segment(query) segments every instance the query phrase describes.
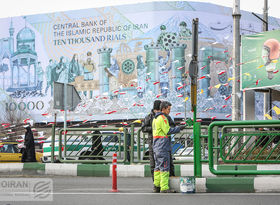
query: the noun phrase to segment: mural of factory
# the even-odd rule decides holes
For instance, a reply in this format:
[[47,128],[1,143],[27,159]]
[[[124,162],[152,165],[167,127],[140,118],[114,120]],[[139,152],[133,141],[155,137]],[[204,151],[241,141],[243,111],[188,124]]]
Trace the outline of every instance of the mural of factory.
[[[114,55],[112,55],[113,48],[101,48],[97,50],[99,57],[98,70],[99,68],[99,81],[95,80],[85,80],[83,76],[78,76],[73,83],[79,92],[90,99],[97,95],[107,95],[112,98],[117,97],[123,93],[142,98],[144,93],[150,91],[156,94],[162,98],[166,98],[171,91],[174,94],[181,94],[184,96],[189,95],[189,88],[186,83],[187,73],[186,65],[188,65],[190,60],[190,55],[187,55],[186,49],[190,54],[191,44],[191,31],[187,27],[187,23],[183,21],[178,25],[179,33],[169,32],[164,24],[160,26],[161,34],[157,37],[156,42],[150,43],[138,48],[136,47],[132,48],[126,43],[121,43]],[[226,85],[228,78],[228,71],[218,75],[222,70],[218,72],[210,72],[211,64],[217,64],[221,61],[228,65],[230,64],[228,54],[224,45],[219,44],[210,46],[207,41],[200,43],[201,67],[205,67],[201,71],[201,76],[206,76],[205,79],[201,79],[201,88],[205,90],[205,97],[213,96],[208,88],[220,82],[219,91],[222,95],[230,96],[231,92],[231,86]],[[136,45],[142,45],[143,43],[138,37]]]
[[[161,27],[162,32],[158,38],[156,43],[152,43],[144,45],[144,49],[135,47],[134,50],[125,43],[121,43],[114,56],[111,54],[113,49],[111,48],[101,48],[97,50],[99,57],[99,62],[98,66],[99,72],[99,82],[92,80],[85,80],[82,76],[76,78],[74,84],[79,92],[90,98],[91,98],[98,93],[101,94],[107,94],[111,97],[116,97],[124,92],[131,95],[137,95],[140,99],[146,91],[151,91],[160,95],[166,97],[170,90],[181,92],[179,88],[183,82],[182,78],[185,71],[185,50],[187,46],[186,44],[180,43],[176,33],[166,32],[166,28],[163,24]],[[142,41],[138,39],[136,43],[138,45],[142,45]],[[187,25],[183,21],[182,24]],[[183,36],[182,32],[179,36]]]

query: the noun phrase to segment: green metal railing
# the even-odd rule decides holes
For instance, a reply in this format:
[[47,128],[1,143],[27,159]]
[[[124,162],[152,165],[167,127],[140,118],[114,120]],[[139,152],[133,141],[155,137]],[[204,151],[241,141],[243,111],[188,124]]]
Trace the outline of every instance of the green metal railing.
[[[71,163],[111,163],[113,153],[118,152],[118,162],[122,163],[127,160],[127,153],[128,149],[127,140],[127,129],[124,129],[123,132],[119,132],[119,129],[103,128],[66,128],[66,134],[64,134],[64,129],[59,130],[58,151],[58,159],[60,162]],[[98,131],[102,134],[93,134],[94,131]],[[52,148],[52,155],[54,152]]]
[[[280,174],[280,170],[216,170],[213,165],[230,164],[276,164],[280,163],[280,121],[276,120],[261,120],[259,121],[237,121],[215,122],[211,123],[209,127],[208,134],[209,168],[212,173],[218,175],[265,175]],[[214,153],[216,153],[216,157],[214,157]]]
[[[176,164],[185,163],[193,163],[194,161],[194,146],[193,127],[186,127],[186,129],[185,129],[179,133],[176,134],[171,136],[173,162]],[[137,138],[136,143],[137,141],[137,162],[140,163],[148,163],[149,161],[149,155],[148,138],[148,134],[142,132],[140,128],[137,133]],[[207,131],[208,126],[202,126],[201,128],[203,135],[200,135],[201,147],[202,157],[201,161],[204,162],[208,162],[207,137]]]
[[[194,176],[198,177],[202,177],[202,162],[209,162],[209,170],[216,175],[280,175],[280,170],[219,170],[216,165],[223,165],[228,164],[232,165],[241,164],[280,164],[280,121],[276,120],[264,120],[262,121],[235,121],[215,122],[211,123],[209,127],[200,125],[200,123],[193,123],[193,127],[188,127],[179,133],[172,136],[173,155],[174,163],[180,164],[185,163],[194,163]],[[129,127],[125,127],[122,132],[115,128],[67,128],[65,136],[62,128],[59,132],[59,138],[57,144],[53,137],[51,142],[51,161],[54,162],[54,154],[58,152],[58,160],[67,163],[112,163],[112,153],[118,152],[119,163],[149,163],[148,135],[144,133],[139,128],[135,133],[133,124]],[[102,132],[101,144],[103,151],[98,153],[94,152],[91,145],[95,143],[92,139],[94,130]],[[55,136],[55,126],[52,130],[53,136]],[[118,140],[112,140],[115,136]],[[128,160],[128,154],[131,156]],[[113,138],[108,140],[107,137]],[[57,146],[55,151],[55,144]],[[96,136],[101,134],[95,134]]]
[[[118,152],[119,163],[149,163],[149,158],[148,135],[144,133],[139,128],[135,134],[134,128],[134,124],[129,127],[124,128],[123,132],[119,132],[119,129],[103,128],[66,128],[66,135],[64,135],[64,128],[58,131],[59,134],[58,145],[52,137],[51,148],[51,161],[54,162],[54,157],[55,153],[59,153],[57,158],[60,162],[73,163],[111,163],[112,155],[113,152]],[[183,163],[194,163],[194,150],[193,127],[186,127],[186,129],[171,137],[174,163],[178,164]],[[202,157],[201,162],[208,162],[207,137],[207,127],[205,126],[201,128],[204,135],[200,135]],[[99,145],[102,146],[102,152],[96,153],[92,148],[92,143],[94,143],[92,136],[100,137],[100,134],[91,134],[95,131],[98,131],[102,132],[102,138]],[[54,137],[55,135],[55,126],[52,130]],[[119,140],[112,140],[114,136]],[[108,140],[108,136],[112,138]],[[128,160],[128,153],[130,157]]]

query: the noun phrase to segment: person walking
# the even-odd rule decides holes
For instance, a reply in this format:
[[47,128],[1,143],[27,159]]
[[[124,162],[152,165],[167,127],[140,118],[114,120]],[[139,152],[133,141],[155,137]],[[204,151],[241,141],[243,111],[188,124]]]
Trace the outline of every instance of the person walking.
[[169,189],[169,182],[170,160],[171,143],[170,136],[171,134],[175,134],[181,132],[179,131],[185,127],[182,126],[170,127],[167,116],[169,116],[171,109],[172,104],[166,101],[162,101],[160,107],[160,112],[156,113],[152,124],[153,134],[153,148],[155,161],[154,178],[154,185],[156,189],[156,192],[167,193],[173,193],[176,191]]
[[36,162],[35,147],[34,139],[33,134],[33,133],[30,126],[29,126],[25,128],[26,130],[24,143],[25,147],[25,153],[23,153],[24,158],[26,158],[22,161],[25,162]]
[[[92,158],[95,160],[104,160],[103,155],[104,147],[103,149],[102,140],[102,133],[98,130],[94,130],[92,133],[92,144],[91,151],[92,149],[91,155],[95,156]],[[93,128],[98,128],[98,126],[96,125],[94,125]]]

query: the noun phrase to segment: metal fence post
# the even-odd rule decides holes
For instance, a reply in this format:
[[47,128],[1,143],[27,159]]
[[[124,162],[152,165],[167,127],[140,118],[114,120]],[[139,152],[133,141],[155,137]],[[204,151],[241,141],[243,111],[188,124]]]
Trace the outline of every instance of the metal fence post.
[[54,153],[55,149],[54,151],[55,147],[55,126],[53,123],[52,127],[52,131],[51,146],[51,163],[54,163]]
[[194,132],[194,176],[197,177],[202,177],[202,172],[201,155],[201,151],[200,134],[200,128],[201,124],[198,122],[194,122],[193,128]]
[[140,128],[137,133],[137,156],[138,164],[141,160],[141,150],[140,139],[141,135],[140,137],[141,133],[140,134],[141,130]]
[[[213,132],[214,142],[214,146],[217,147],[218,145],[218,127],[217,126],[213,128]],[[214,163],[217,164],[218,164],[218,151],[216,148],[214,151]]]
[[131,131],[130,129],[131,132],[130,137],[131,135],[130,140],[130,147],[131,145],[130,150],[130,164],[133,163],[134,163],[134,124],[131,125]]
[[127,128],[124,128],[123,133],[124,131],[124,163],[128,162],[127,161],[127,150],[128,146],[127,141],[128,136],[126,135],[128,135],[128,131]]

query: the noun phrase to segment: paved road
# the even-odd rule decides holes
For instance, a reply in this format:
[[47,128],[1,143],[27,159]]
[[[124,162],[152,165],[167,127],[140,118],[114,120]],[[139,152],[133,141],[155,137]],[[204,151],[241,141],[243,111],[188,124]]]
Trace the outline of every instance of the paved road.
[[280,193],[265,193],[263,194],[259,193],[237,194],[233,193],[229,194],[201,193],[191,194],[183,194],[179,193],[173,194],[155,194],[150,191],[152,186],[150,178],[118,178],[118,185],[119,193],[114,193],[110,192],[111,188],[111,178],[91,177],[61,177],[55,176],[53,177],[45,177],[53,179],[53,201],[45,202],[33,201],[35,202],[14,202],[12,201],[4,202],[0,200],[0,205],[31,205],[35,204],[46,205],[52,204],[59,205],[101,205],[105,204],[116,205],[123,205],[127,204],[131,205],[147,205],[151,204],[170,205],[177,204],[200,205],[204,204],[211,205],[237,205],[242,204],[251,205],[279,205],[280,197]]

